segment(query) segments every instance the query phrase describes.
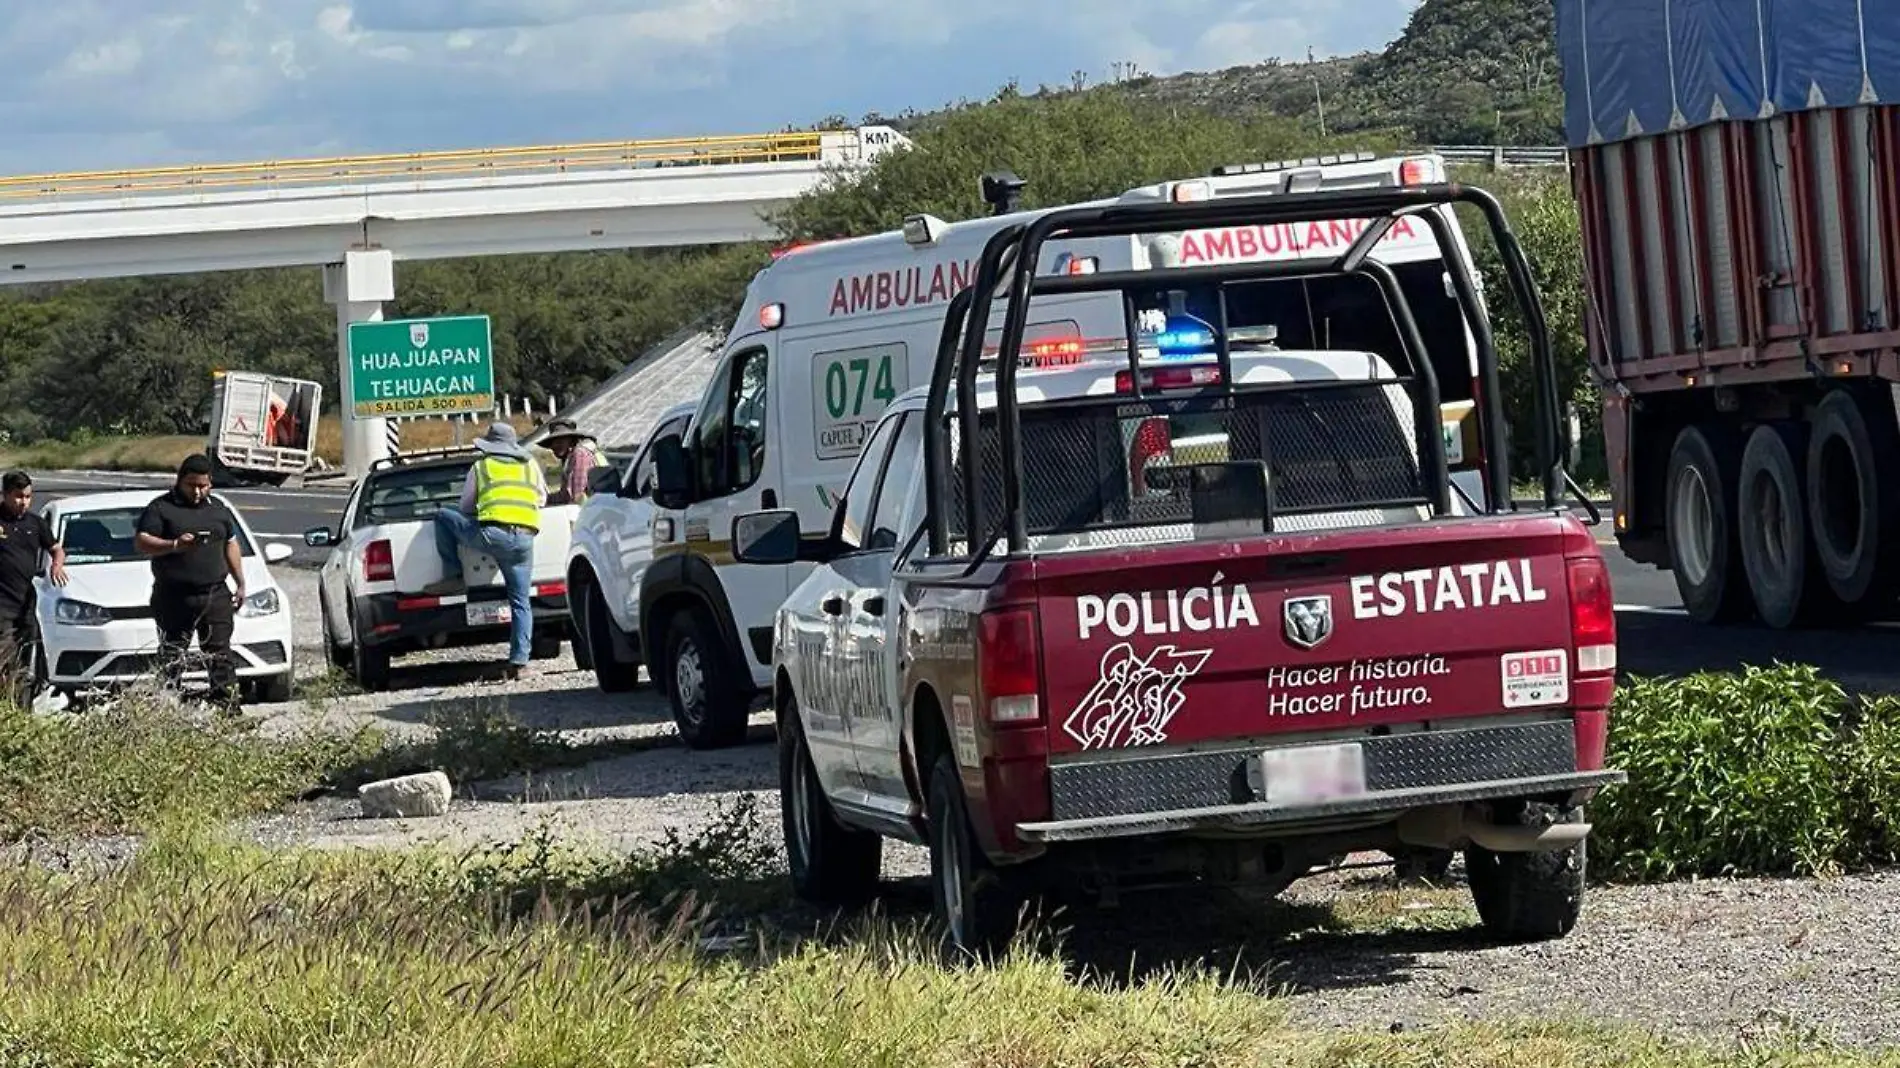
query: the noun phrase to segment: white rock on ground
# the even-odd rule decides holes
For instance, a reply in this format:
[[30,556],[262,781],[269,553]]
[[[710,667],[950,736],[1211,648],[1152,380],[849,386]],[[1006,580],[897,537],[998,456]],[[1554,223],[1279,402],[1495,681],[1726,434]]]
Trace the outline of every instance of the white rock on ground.
[[451,791],[450,781],[444,772],[435,771],[393,778],[363,785],[358,792],[364,817],[369,819],[432,817],[442,816],[447,812]]

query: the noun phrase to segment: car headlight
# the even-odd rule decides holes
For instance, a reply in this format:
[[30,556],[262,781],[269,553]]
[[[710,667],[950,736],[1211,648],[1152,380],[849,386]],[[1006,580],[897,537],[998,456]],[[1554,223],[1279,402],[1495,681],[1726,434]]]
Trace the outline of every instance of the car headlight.
[[97,626],[110,622],[111,614],[106,608],[83,601],[71,599],[61,599],[56,602],[54,614],[56,623],[79,626]]
[[266,589],[247,596],[239,612],[241,616],[253,617],[274,614],[280,610],[280,599],[276,589]]

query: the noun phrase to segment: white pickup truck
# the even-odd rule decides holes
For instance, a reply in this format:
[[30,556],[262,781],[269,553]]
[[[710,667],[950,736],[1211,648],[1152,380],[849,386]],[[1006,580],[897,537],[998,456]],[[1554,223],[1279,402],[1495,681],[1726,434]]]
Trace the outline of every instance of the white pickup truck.
[[[387,689],[393,656],[429,649],[506,643],[510,619],[505,589],[493,558],[463,549],[468,592],[440,597],[421,592],[444,574],[434,543],[433,516],[439,508],[457,506],[466,472],[477,456],[471,448],[408,454],[378,461],[350,494],[337,529],[317,528],[304,532],[306,545],[332,548],[318,578],[324,643],[331,663],[348,671],[366,691]],[[556,658],[569,632],[566,573],[569,540],[578,505],[544,507],[535,546],[531,603],[535,622],[531,655],[535,660]]]

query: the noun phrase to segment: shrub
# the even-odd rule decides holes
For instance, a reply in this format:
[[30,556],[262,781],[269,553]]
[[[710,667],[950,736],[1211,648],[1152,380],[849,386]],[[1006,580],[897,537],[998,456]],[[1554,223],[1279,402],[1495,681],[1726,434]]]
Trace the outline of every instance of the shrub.
[[1601,873],[1640,880],[1722,875],[1831,873],[1893,860],[1900,840],[1893,822],[1900,813],[1900,699],[1852,697],[1809,665],[1779,665],[1730,673],[1703,673],[1676,680],[1636,679],[1621,688],[1612,715],[1609,764],[1628,772],[1631,781],[1605,791],[1593,807],[1593,849]]

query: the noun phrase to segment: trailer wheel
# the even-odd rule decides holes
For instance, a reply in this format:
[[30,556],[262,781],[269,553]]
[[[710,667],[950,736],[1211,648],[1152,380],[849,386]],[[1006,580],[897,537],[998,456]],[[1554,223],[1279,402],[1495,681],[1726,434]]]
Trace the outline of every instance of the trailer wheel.
[[1759,425],[1750,436],[1741,460],[1737,498],[1738,532],[1742,561],[1755,608],[1763,621],[1778,630],[1796,626],[1815,618],[1826,587],[1807,532],[1805,482],[1795,457],[1806,455],[1806,430],[1798,425]]
[[1735,525],[1739,449],[1733,435],[1723,428],[1691,426],[1680,431],[1671,452],[1666,481],[1666,527],[1670,564],[1683,604],[1693,619],[1705,623],[1733,621],[1747,613],[1749,595],[1741,569]]
[[1879,608],[1893,596],[1900,581],[1900,464],[1900,436],[1891,413],[1882,409],[1871,418],[1852,392],[1837,389],[1824,398],[1814,414],[1807,454],[1807,503],[1816,554],[1833,593],[1846,605]]

